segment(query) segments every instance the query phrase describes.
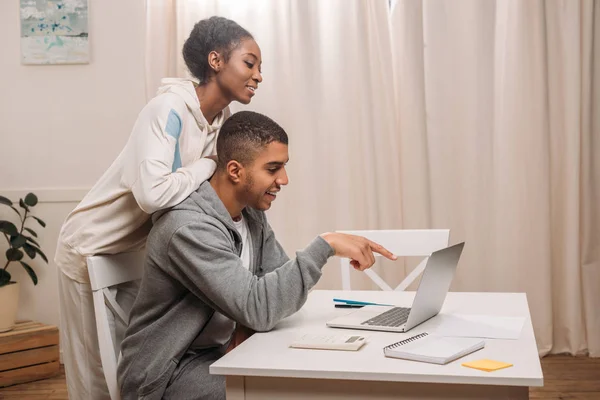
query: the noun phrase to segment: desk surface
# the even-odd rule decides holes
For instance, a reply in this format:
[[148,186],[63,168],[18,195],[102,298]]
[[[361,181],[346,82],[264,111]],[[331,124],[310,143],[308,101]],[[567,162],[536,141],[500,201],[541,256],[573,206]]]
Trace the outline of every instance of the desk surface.
[[[348,292],[316,290],[310,293],[307,303],[299,312],[283,320],[270,332],[255,334],[231,352],[210,366],[210,373],[221,375],[328,379],[409,382],[454,383],[515,386],[543,386],[543,377],[525,293],[474,293],[452,292],[448,294],[442,312],[453,313],[527,317],[518,340],[487,339],[485,348],[446,365],[438,365],[384,357],[382,347],[425,331],[432,319],[412,329],[407,333],[395,333],[327,328],[326,321],[353,310],[334,308],[332,299],[336,297],[350,299],[381,302],[409,307],[416,292],[355,291]],[[306,333],[360,334],[368,337],[368,343],[358,351],[339,351],[296,349],[288,348],[293,339]],[[513,363],[513,367],[491,372],[485,372],[460,366],[462,362],[485,358]]]

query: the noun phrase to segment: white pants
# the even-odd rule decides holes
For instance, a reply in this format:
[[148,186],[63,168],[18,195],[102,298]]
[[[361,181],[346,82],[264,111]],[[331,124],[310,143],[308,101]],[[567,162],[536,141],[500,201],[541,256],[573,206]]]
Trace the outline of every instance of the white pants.
[[[110,400],[107,384],[104,377],[101,363],[91,287],[89,283],[80,283],[71,279],[59,270],[60,322],[60,346],[62,350],[69,398],[73,400]],[[128,314],[137,292],[137,282],[133,283],[129,282],[114,288],[116,299],[123,309]],[[110,324],[115,336],[113,339],[119,347],[124,334],[125,326],[112,320]]]

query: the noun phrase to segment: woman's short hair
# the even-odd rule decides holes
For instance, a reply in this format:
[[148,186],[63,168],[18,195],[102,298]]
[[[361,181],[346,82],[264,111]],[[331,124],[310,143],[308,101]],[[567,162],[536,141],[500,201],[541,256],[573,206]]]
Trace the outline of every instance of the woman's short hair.
[[185,63],[192,75],[202,83],[206,83],[210,77],[211,71],[208,61],[209,52],[216,51],[222,55],[226,63],[229,59],[230,53],[245,39],[253,39],[253,37],[249,32],[234,21],[228,19],[223,17],[214,16],[207,19],[201,20],[195,24],[190,35],[184,44],[182,52]]

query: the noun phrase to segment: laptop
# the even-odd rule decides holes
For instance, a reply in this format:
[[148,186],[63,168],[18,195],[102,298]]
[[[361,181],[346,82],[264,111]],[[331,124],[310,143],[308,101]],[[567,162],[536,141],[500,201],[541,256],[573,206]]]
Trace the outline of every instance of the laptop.
[[433,317],[439,313],[443,304],[456,270],[458,262],[464,246],[464,242],[433,252],[429,258],[425,268],[411,308],[392,306],[379,306],[369,305],[327,322],[327,327],[340,328],[397,332],[405,332]]

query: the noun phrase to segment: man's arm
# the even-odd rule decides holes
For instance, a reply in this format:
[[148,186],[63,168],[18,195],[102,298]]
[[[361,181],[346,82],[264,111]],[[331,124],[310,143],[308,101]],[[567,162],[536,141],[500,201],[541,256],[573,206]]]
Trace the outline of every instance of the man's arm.
[[[279,321],[300,309],[306,300],[309,291],[316,283],[321,275],[321,269],[329,257],[334,254],[333,248],[322,238],[318,237],[302,251],[297,252],[297,258],[288,261],[261,277],[257,277],[243,267],[241,260],[232,247],[231,240],[222,224],[215,219],[203,215],[200,219],[178,229],[170,240],[168,251],[170,265],[162,267],[195,295],[228,317],[256,331],[265,331],[273,328]],[[274,255],[283,259],[285,254],[277,242],[278,254]]]
[[[363,271],[369,268],[374,264],[375,260],[373,253],[377,253],[391,260],[397,260],[396,256],[382,246],[365,238],[360,236],[329,232],[321,234],[319,237],[326,241],[334,251],[334,255],[341,257],[350,258],[350,263],[356,270]],[[280,266],[286,263],[289,259],[282,247],[275,237],[274,232],[263,215],[266,228],[263,255],[264,256],[263,263],[260,267],[263,273],[271,272]],[[296,256],[300,256],[298,252]]]
[[264,235],[265,235],[264,241],[263,256],[262,264],[260,266],[260,276],[273,271],[288,262],[290,259],[276,238],[273,230],[266,220],[267,219],[263,215],[265,227]]

